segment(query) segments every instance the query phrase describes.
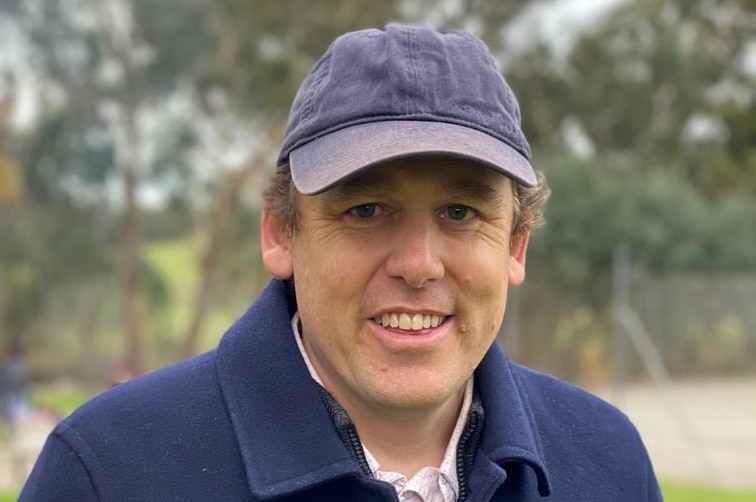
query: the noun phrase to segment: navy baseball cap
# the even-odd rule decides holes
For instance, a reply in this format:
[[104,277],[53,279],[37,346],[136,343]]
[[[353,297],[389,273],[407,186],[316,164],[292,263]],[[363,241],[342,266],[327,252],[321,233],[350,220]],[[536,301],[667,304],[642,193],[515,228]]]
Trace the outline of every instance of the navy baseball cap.
[[304,80],[293,102],[278,162],[279,166],[289,163],[295,187],[302,193],[310,195],[322,192],[378,164],[410,157],[454,157],[472,160],[490,168],[526,186],[535,186],[536,176],[531,165],[531,151],[522,130],[519,106],[513,93],[499,71],[489,50],[481,40],[466,32],[433,30],[425,27],[390,24],[383,30],[372,29],[348,33],[336,39]]

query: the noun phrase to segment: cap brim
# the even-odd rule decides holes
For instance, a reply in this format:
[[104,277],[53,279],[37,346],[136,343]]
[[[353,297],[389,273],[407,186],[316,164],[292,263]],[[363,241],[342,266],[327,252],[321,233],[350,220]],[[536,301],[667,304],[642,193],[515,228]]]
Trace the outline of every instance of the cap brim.
[[437,156],[469,159],[492,169],[526,186],[535,186],[536,176],[530,162],[519,152],[506,143],[486,133],[460,125],[440,122],[395,120],[360,124],[344,128],[316,139],[295,149],[290,153],[289,160],[294,184],[302,194],[313,195],[322,192],[376,165],[403,158]]

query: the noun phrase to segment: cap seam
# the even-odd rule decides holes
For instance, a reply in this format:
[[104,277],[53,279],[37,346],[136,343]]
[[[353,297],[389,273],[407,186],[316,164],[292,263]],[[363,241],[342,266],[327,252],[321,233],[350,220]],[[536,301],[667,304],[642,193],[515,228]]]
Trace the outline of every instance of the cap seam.
[[363,124],[393,120],[407,121],[418,120],[416,121],[439,122],[453,124],[467,127],[488,135],[495,139],[502,141],[518,152],[528,160],[530,156],[524,152],[513,144],[506,136],[497,134],[492,131],[485,129],[475,122],[444,115],[426,113],[394,114],[387,114],[373,115],[340,123],[301,139],[289,147],[287,158],[292,151],[320,138],[350,127]]
[[303,123],[309,121],[312,115],[313,106],[312,105],[315,95],[320,89],[327,73],[328,73],[332,59],[331,53],[329,51],[323,58],[320,70],[315,77],[309,92],[305,97],[305,101],[303,105],[302,120]]
[[403,34],[407,42],[404,45],[405,56],[404,60],[405,71],[407,72],[410,79],[410,92],[406,94],[405,103],[405,110],[407,114],[411,114],[416,113],[414,108],[412,106],[412,98],[413,92],[417,92],[418,84],[417,71],[412,49],[413,39],[410,31],[407,31]]

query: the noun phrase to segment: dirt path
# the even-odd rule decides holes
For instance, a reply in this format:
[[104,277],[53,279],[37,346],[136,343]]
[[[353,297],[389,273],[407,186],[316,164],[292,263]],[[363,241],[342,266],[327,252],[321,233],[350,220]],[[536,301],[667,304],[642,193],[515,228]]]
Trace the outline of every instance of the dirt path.
[[33,464],[47,437],[55,425],[55,420],[46,415],[30,413],[18,424],[15,432],[10,439],[4,439],[0,444],[0,491],[12,491],[19,490],[32,468]]
[[630,386],[622,393],[615,394],[607,389],[593,389],[596,393],[619,406],[635,423],[644,439],[659,476],[668,479],[697,482],[726,487],[756,489],[756,378],[746,379],[675,382],[666,388],[651,384]]

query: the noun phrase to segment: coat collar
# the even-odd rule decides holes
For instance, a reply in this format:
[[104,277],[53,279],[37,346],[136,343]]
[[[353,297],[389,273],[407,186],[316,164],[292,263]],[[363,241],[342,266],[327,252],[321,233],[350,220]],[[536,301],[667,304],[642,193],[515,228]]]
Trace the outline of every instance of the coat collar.
[[257,300],[224,336],[218,348],[217,367],[219,381],[239,445],[251,491],[261,500],[281,496],[339,477],[359,474],[359,470],[335,432],[314,381],[310,377],[291,333],[287,294],[284,282],[272,280]]
[[494,462],[503,468],[506,463],[524,463],[534,470],[538,483],[538,491],[543,496],[548,496],[551,492],[551,484],[536,421],[528,394],[522,381],[524,369],[508,359],[497,343],[494,343],[476,370],[476,378],[486,414],[486,425],[481,443],[483,452]]
[[[266,499],[287,495],[339,478],[360,475],[360,470],[337,434],[322,400],[317,385],[311,378],[291,333],[290,320],[294,312],[293,297],[287,283],[273,279],[251,307],[225,334],[219,346],[217,356],[217,371],[222,393],[227,405],[244,464],[250,489],[257,498]],[[550,487],[528,402],[512,370],[514,366],[494,343],[476,372],[486,413],[486,422],[481,447],[490,460],[497,463],[520,462],[530,465],[536,472],[541,494],[549,493]]]

